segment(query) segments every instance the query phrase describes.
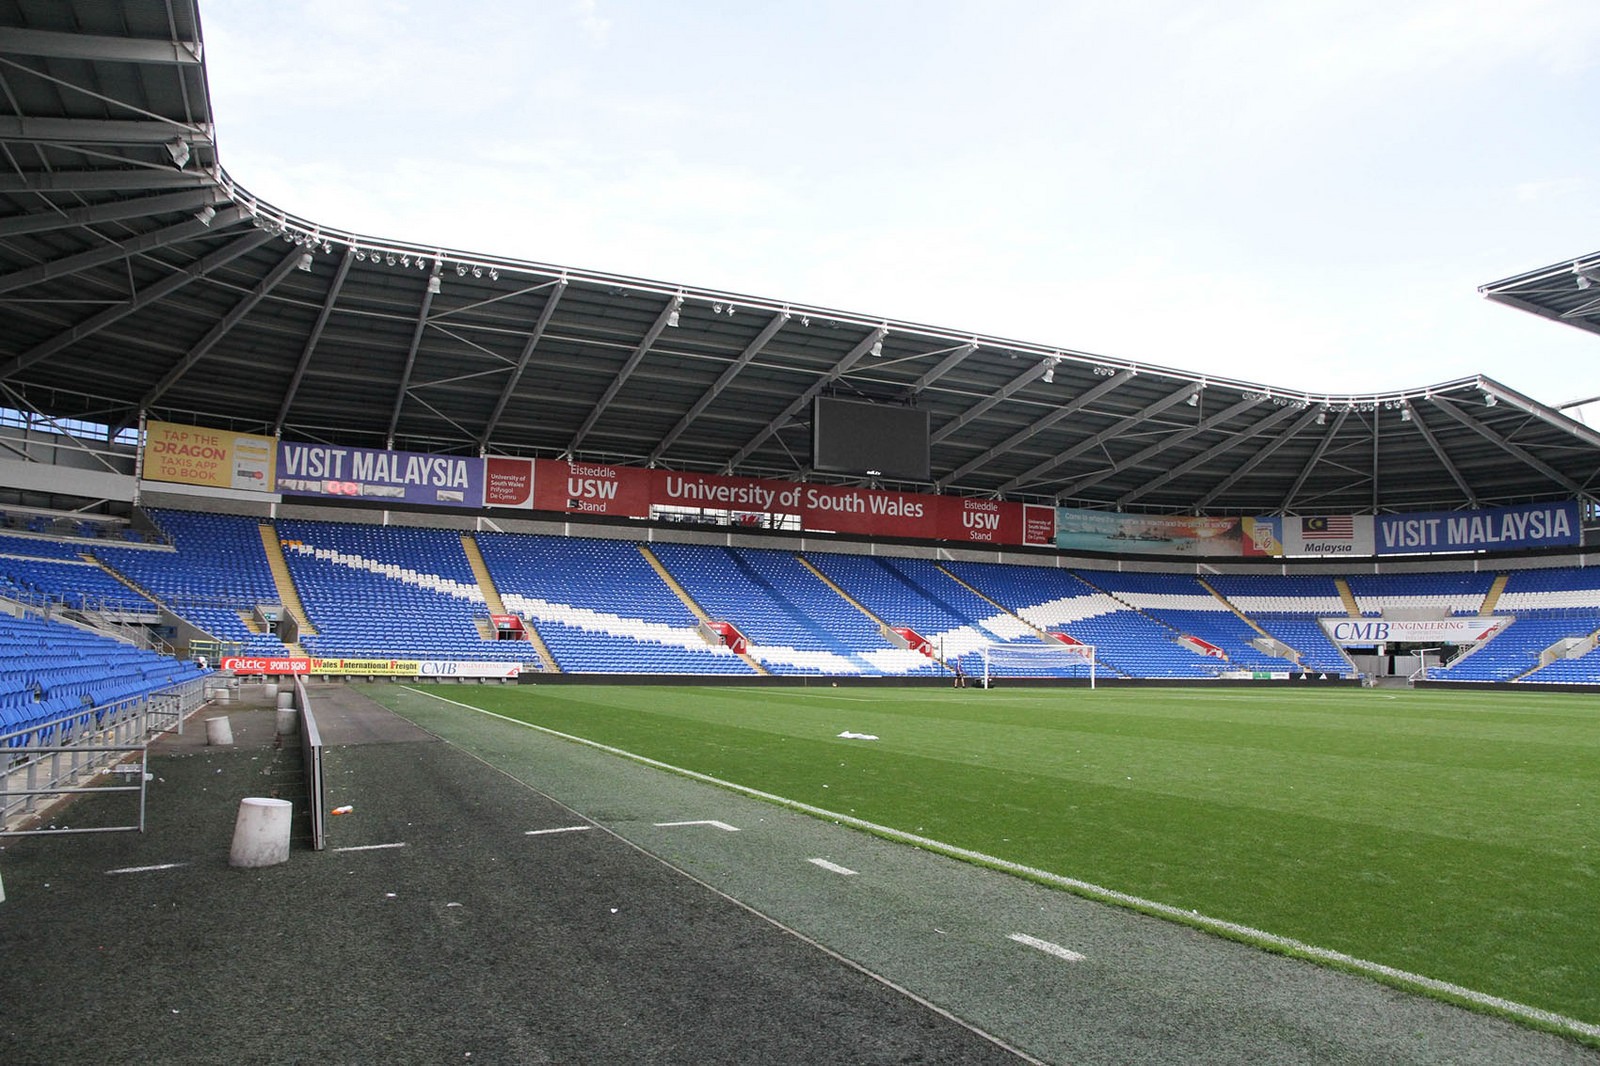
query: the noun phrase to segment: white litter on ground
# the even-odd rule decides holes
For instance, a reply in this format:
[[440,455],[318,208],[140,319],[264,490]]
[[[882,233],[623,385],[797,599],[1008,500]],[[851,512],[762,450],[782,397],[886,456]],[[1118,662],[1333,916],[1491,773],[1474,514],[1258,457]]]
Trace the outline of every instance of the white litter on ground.
[[880,739],[877,735],[858,733],[846,730],[837,735],[839,738],[850,739],[856,739],[874,741]]

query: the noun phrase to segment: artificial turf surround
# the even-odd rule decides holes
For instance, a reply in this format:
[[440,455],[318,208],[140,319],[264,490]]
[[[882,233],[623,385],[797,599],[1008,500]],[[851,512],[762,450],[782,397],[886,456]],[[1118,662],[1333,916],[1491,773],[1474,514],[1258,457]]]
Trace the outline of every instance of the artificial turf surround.
[[[441,687],[448,698],[749,788],[1023,866],[1242,925],[1592,1023],[1600,1022],[1600,920],[1594,918],[1600,833],[1600,708],[1591,697],[1546,693],[1294,689],[972,690],[581,686]],[[841,739],[843,730],[877,735],[876,741]]]

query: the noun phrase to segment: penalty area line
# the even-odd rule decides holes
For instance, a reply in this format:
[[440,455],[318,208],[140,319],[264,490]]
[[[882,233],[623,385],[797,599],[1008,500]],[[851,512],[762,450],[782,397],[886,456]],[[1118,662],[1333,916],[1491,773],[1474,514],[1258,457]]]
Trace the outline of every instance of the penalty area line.
[[331,849],[335,853],[356,852],[402,848],[407,845],[403,842],[396,842],[358,846],[348,846]]
[[1589,1038],[1600,1038],[1600,1026],[1564,1015],[1240,924],[996,857],[742,785],[605,744],[467,704],[409,686],[404,690],[453,706],[661,770],[927,850],[1021,876],[1067,890],[1085,898],[1111,903],[1232,939],[1324,963],[1416,991],[1425,991]]
[[1009,940],[1022,944],[1067,961],[1085,961],[1087,956],[1057,944],[1022,933],[1013,933],[1008,935]]
[[120,875],[168,870],[187,866],[188,862],[175,862],[161,864],[113,869],[106,871],[108,875]]

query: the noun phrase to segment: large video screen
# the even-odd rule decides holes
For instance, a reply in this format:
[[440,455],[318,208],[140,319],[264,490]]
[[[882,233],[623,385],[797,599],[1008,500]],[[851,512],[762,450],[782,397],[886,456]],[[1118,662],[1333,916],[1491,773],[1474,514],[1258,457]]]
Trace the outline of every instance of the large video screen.
[[930,481],[929,424],[928,411],[905,406],[820,397],[815,400],[813,423],[813,466],[817,471],[861,475],[911,481]]

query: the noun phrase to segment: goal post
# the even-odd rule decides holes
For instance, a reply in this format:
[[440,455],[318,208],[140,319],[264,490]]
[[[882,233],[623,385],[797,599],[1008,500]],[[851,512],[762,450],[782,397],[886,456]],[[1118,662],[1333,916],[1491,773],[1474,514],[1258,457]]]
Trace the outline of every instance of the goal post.
[[1097,663],[1096,646],[1086,644],[1069,644],[1052,641],[1048,643],[1000,643],[988,644],[979,649],[983,664],[982,687],[988,689],[995,680],[1011,678],[1081,677],[1086,667],[1091,690],[1096,687]]

